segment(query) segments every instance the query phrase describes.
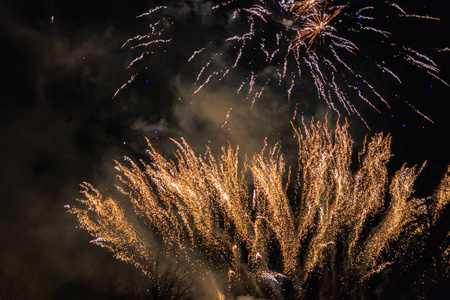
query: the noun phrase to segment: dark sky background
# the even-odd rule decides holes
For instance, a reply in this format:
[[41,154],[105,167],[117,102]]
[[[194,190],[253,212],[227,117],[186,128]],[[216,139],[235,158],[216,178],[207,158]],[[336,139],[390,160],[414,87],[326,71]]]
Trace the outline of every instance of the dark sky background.
[[[115,260],[109,252],[89,243],[90,236],[76,227],[75,217],[66,213],[65,204],[73,205],[80,196],[78,184],[86,180],[104,190],[114,181],[113,159],[120,159],[125,155],[141,158],[145,149],[145,135],[164,153],[169,153],[174,149],[168,138],[185,137],[194,148],[203,151],[205,143],[216,149],[229,140],[249,154],[261,148],[265,136],[274,141],[281,140],[287,150],[292,143],[289,121],[292,116],[292,104],[271,89],[250,112],[248,103],[236,96],[235,89],[225,85],[207,89],[192,99],[188,97],[191,86],[178,74],[190,74],[186,61],[193,51],[179,46],[189,39],[196,43],[215,38],[214,28],[199,36],[196,30],[211,21],[208,16],[195,22],[188,20],[182,26],[192,26],[191,36],[174,32],[175,39],[168,54],[161,52],[145,61],[148,68],[113,100],[112,95],[134,73],[125,68],[135,54],[128,48],[119,48],[130,37],[143,31],[147,21],[134,18],[155,4],[139,0],[117,1],[0,0],[0,165],[2,173],[0,187],[0,299],[114,299],[112,286],[130,284],[130,278],[137,278],[133,268]],[[450,127],[450,89],[421,71],[400,70],[404,85],[386,84],[383,88],[393,90],[433,120],[433,125],[400,101],[391,102],[392,110],[382,109],[381,115],[367,107],[361,109],[373,132],[392,132],[394,156],[389,166],[392,171],[407,162],[411,165],[429,161],[416,188],[419,196],[428,195],[434,190],[449,163]],[[441,22],[393,22],[391,29],[397,39],[431,56],[441,68],[441,78],[450,82],[450,53],[431,50],[450,46],[450,3],[446,0],[422,1],[397,1],[410,11],[441,17]],[[298,103],[305,119],[323,116],[328,108],[314,100],[299,98]],[[350,116],[349,121],[356,145],[360,145],[365,135],[370,133],[358,117]],[[433,298],[450,293],[449,285],[442,281],[430,287]],[[227,127],[221,128],[230,105],[234,108]],[[438,232],[447,232],[449,221],[441,223]],[[448,208],[442,219],[450,219]]]

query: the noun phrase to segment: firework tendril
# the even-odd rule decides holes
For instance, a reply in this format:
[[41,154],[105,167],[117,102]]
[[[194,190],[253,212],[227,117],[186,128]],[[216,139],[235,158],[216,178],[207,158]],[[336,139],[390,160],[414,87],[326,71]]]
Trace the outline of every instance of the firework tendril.
[[[204,155],[197,155],[184,139],[177,143],[178,149],[174,160],[168,160],[158,153],[149,142],[149,162],[134,162],[127,157],[125,163],[116,162],[116,168],[123,184],[118,188],[132,204],[135,213],[147,225],[137,224],[136,218],[127,217],[125,203],[103,195],[88,183],[83,183],[85,199],[78,200],[82,206],[70,207],[69,211],[77,216],[80,225],[94,237],[93,243],[110,249],[117,258],[133,264],[151,278],[156,259],[154,253],[162,250],[193,266],[197,277],[214,274],[214,278],[228,282],[228,286],[217,293],[225,298],[243,294],[279,299],[283,299],[283,288],[290,282],[297,297],[306,296],[308,282],[314,279],[320,281],[319,286],[337,287],[333,293],[357,293],[364,291],[365,284],[375,275],[398,263],[405,253],[414,257],[425,244],[425,239],[431,224],[436,222],[450,200],[450,172],[446,174],[436,191],[426,199],[414,197],[414,184],[423,167],[401,167],[389,180],[387,164],[392,155],[390,149],[391,137],[380,133],[365,141],[358,157],[358,168],[351,168],[353,142],[348,132],[348,125],[337,125],[333,132],[327,124],[317,123],[294,129],[299,146],[296,166],[288,167],[278,144],[270,149],[267,145],[250,159],[241,160],[237,147],[223,147],[221,155],[217,157],[208,149]],[[448,257],[448,248],[444,249],[443,257]]]
[[[388,76],[401,85],[403,80],[396,74],[397,65],[403,62],[423,71],[446,85],[448,85],[439,75],[440,70],[431,58],[411,48],[399,44],[383,24],[392,19],[419,19],[438,20],[433,17],[415,14],[409,14],[396,3],[388,0],[375,1],[324,0],[282,1],[266,0],[240,1],[186,1],[185,5],[196,7],[203,4],[203,10],[207,9],[211,15],[222,21],[223,33],[216,32],[215,42],[210,41],[193,52],[186,62],[197,65],[202,65],[196,77],[194,95],[210,83],[222,81],[231,76],[232,80],[241,79],[237,87],[237,93],[243,93],[253,106],[256,100],[262,96],[266,86],[279,86],[286,94],[289,101],[292,95],[299,97],[305,86],[316,90],[318,99],[324,102],[340,116],[343,111],[350,115],[355,114],[365,121],[357,109],[362,107],[358,102],[368,105],[377,111],[381,109],[379,105],[389,108],[390,98],[399,96],[379,91],[378,84]],[[170,4],[159,6],[140,16],[151,17],[150,32],[130,38],[125,45],[131,44],[131,48],[142,49],[131,62],[130,66],[141,60],[163,44],[172,41],[167,31],[170,24],[176,29],[177,25],[173,18],[168,21],[171,9]],[[177,41],[177,49],[182,48],[184,39]],[[229,20],[222,20],[219,16],[229,16]],[[413,109],[427,119],[420,111],[409,105]],[[185,22],[181,22],[183,29],[187,31]],[[378,52],[372,51],[375,45]],[[185,33],[188,37],[194,33]],[[371,40],[371,46],[365,46]]]

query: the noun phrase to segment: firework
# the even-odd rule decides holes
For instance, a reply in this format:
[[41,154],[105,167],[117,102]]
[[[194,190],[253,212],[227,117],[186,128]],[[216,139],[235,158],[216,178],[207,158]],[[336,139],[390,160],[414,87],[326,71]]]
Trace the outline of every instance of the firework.
[[[327,124],[314,123],[294,130],[299,144],[297,164],[288,168],[278,146],[266,147],[250,159],[241,161],[237,147],[223,147],[221,155],[217,157],[208,149],[205,155],[196,155],[186,141],[176,142],[178,149],[174,160],[168,160],[158,153],[149,142],[149,163],[136,163],[126,157],[126,165],[116,162],[116,168],[123,185],[118,189],[131,201],[135,213],[147,226],[150,231],[144,232],[142,224],[126,216],[124,206],[117,200],[103,196],[88,183],[83,183],[85,199],[79,200],[85,206],[70,208],[70,212],[77,215],[80,225],[94,237],[94,243],[109,249],[119,258],[135,265],[151,278],[155,276],[154,271],[156,248],[189,264],[197,277],[214,274],[217,282],[221,280],[228,282],[228,288],[215,292],[222,298],[242,294],[283,299],[283,287],[291,283],[297,296],[304,297],[309,282],[316,277],[322,287],[337,287],[332,292],[347,298],[352,293],[362,293],[367,282],[377,274],[398,263],[404,253],[414,256],[425,243],[426,234],[431,224],[427,220],[436,221],[449,200],[450,174],[446,174],[433,196],[426,199],[414,198],[413,185],[422,168],[402,166],[389,181],[386,165],[391,157],[389,136],[378,134],[366,141],[358,156],[359,169],[351,171],[353,141],[348,133],[348,125],[337,125],[334,131],[329,130]],[[246,172],[252,173],[252,182],[247,182]]]
[[[228,77],[243,78],[236,91],[246,94],[246,98],[251,100],[252,106],[261,96],[266,86],[279,86],[290,100],[292,95],[299,96],[304,87],[314,86],[319,100],[324,102],[340,116],[342,111],[360,116],[357,107],[361,107],[356,98],[378,111],[379,103],[389,108],[388,95],[379,91],[376,87],[380,80],[374,79],[390,77],[401,84],[401,78],[395,71],[401,61],[422,70],[446,84],[439,76],[439,69],[433,60],[413,49],[398,44],[387,29],[382,27],[385,20],[407,18],[436,19],[432,17],[406,13],[397,3],[389,1],[310,0],[296,1],[272,1],[266,0],[236,1],[214,1],[206,3],[199,1],[183,3],[194,8],[204,3],[202,11],[207,10],[224,24],[213,24],[222,27],[220,34],[216,31],[214,41],[208,40],[206,44],[200,46],[186,61],[202,65],[196,77],[194,94],[202,90],[206,85],[223,80]],[[161,22],[158,20],[151,23],[149,33],[131,38],[126,42],[134,48],[142,48],[130,65],[135,63],[152,52],[146,48],[171,41],[167,38],[162,38],[165,28],[159,27]],[[171,4],[160,6],[143,15],[166,19]],[[190,27],[197,31],[204,27],[208,29],[208,24],[203,24],[201,28],[194,26],[186,26],[184,21],[180,23],[185,36],[203,35],[201,31],[196,33],[189,32]],[[188,48],[195,41],[187,39],[188,44],[184,48],[182,40],[177,41],[177,49]],[[228,22],[219,16],[230,15]],[[175,29],[178,23],[170,22]],[[378,50],[376,53],[372,50],[375,45]],[[427,118],[412,106],[411,106],[417,112]],[[372,73],[378,75],[365,76]]]

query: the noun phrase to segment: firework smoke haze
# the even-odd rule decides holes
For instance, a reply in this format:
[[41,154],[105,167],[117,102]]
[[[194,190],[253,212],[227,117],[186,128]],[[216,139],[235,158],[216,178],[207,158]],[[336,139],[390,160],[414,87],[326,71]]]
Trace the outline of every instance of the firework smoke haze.
[[[413,49],[398,43],[383,23],[391,19],[403,19],[410,18],[436,20],[432,17],[408,13],[397,4],[389,1],[352,1],[326,0],[274,1],[189,1],[157,7],[142,15],[150,17],[150,33],[129,39],[132,48],[142,48],[131,62],[130,66],[150,55],[158,47],[171,47],[162,44],[172,41],[167,36],[167,26],[155,29],[169,19],[171,33],[199,30],[197,26],[186,26],[194,14],[209,22],[202,21],[203,31],[216,33],[214,40],[205,40],[190,32],[176,37],[178,42],[186,42],[186,49],[199,45],[186,60],[191,69],[199,66],[197,74],[191,76],[195,80],[193,94],[197,93],[206,86],[220,82],[235,85],[238,94],[242,94],[250,103],[251,108],[268,88],[283,92],[288,99],[297,102],[303,97],[306,88],[316,90],[315,97],[326,104],[340,116],[343,112],[357,115],[364,121],[359,111],[366,105],[379,112],[390,107],[390,101],[399,96],[383,92],[377,86],[384,85],[383,80],[389,77],[398,84],[402,84],[401,76],[395,72],[402,63],[422,70],[442,83],[448,85],[439,75],[439,68],[431,58]],[[184,7],[183,14],[173,12],[180,5]],[[418,113],[428,119],[424,114],[411,106]],[[372,49],[376,45],[376,54]]]
[[[199,266],[196,276],[221,279],[228,278],[228,286],[218,292],[230,298],[242,294],[279,299],[284,298],[282,284],[291,283],[297,296],[305,298],[309,281],[316,277],[326,289],[334,289],[326,292],[339,296],[364,295],[366,283],[376,274],[397,263],[404,252],[414,255],[419,253],[430,225],[424,219],[436,220],[448,203],[449,175],[445,176],[435,193],[427,199],[414,198],[414,183],[422,168],[404,166],[389,179],[386,165],[392,155],[390,151],[390,137],[379,133],[366,142],[359,156],[359,170],[350,171],[353,142],[348,132],[348,124],[337,125],[334,131],[328,130],[328,124],[312,123],[304,128],[295,129],[299,147],[297,167],[287,167],[279,145],[267,146],[249,160],[240,161],[237,147],[223,147],[221,156],[217,157],[208,149],[205,155],[197,155],[185,141],[175,142],[178,147],[175,160],[168,160],[158,153],[149,142],[149,162],[136,163],[125,157],[126,164],[115,162],[122,184],[119,189],[133,205],[134,211],[160,241],[161,246],[143,238],[149,234],[126,218],[121,202],[103,196],[88,183],[83,183],[85,199],[78,200],[85,206],[71,207],[69,211],[77,216],[81,226],[95,238],[93,242],[109,249],[119,258],[133,264],[152,278],[153,252],[160,247],[194,269]],[[247,181],[246,172],[252,173],[252,182]]]
[[[403,60],[404,45],[429,57],[443,70],[435,74],[449,81],[450,4],[449,0],[421,1],[396,0],[405,12],[382,1],[366,0],[322,2],[310,1],[288,6],[289,1],[213,1],[177,0],[29,1],[1,0],[0,5],[1,100],[0,105],[0,154],[2,167],[0,221],[0,299],[146,299],[175,287],[170,294],[199,299],[198,295],[183,292],[199,292],[208,299],[264,299],[300,295],[308,299],[364,298],[369,299],[448,299],[449,289],[450,252],[448,184],[440,178],[449,162],[450,128],[448,88],[423,70]],[[289,122],[310,124],[311,119],[321,120],[328,114],[331,137],[338,116],[319,95],[307,61],[310,55],[317,60],[326,81],[332,77],[324,57],[335,63],[335,81],[374,132],[391,132],[393,155],[363,145],[367,130],[357,116],[347,117],[354,146],[341,136],[332,155],[328,146],[305,142],[308,134],[302,127],[302,152],[313,152],[299,160],[312,167],[299,167],[297,138]],[[403,213],[403,195],[388,194],[394,175],[406,160],[419,173],[411,199],[418,198],[417,219],[412,215],[393,220]],[[355,73],[348,71],[330,52],[331,34],[349,40],[356,46],[352,53],[345,50],[336,53]],[[66,213],[65,203],[80,209],[80,219],[96,231],[96,238],[80,228],[75,215]],[[328,83],[325,87],[340,115],[348,115]],[[418,115],[400,99],[405,99],[437,123],[433,124]],[[355,74],[361,74],[390,106],[385,105]],[[254,36],[246,35],[241,57],[234,68],[243,40],[235,39],[249,32],[252,17]],[[407,183],[408,171],[400,172],[392,189]],[[359,159],[353,148],[378,157],[378,161]],[[440,21],[407,17],[408,13],[436,16]],[[374,20],[353,18],[363,5],[375,7],[360,13]],[[355,86],[381,113],[371,108],[349,84]],[[392,33],[386,37],[378,32],[361,29],[358,24]],[[146,154],[147,147],[146,136],[153,147],[153,161]],[[115,177],[119,174],[136,186],[136,191]],[[195,209],[207,211],[204,218],[192,217]],[[351,166],[330,172],[327,168],[339,164]],[[79,182],[90,182],[86,186],[86,195],[80,193]],[[347,204],[362,198],[368,207]],[[388,144],[385,135],[376,141],[381,148]],[[175,153],[180,148],[187,150],[180,162]],[[347,212],[327,213],[341,204]],[[284,62],[290,41],[292,46],[283,75]],[[115,172],[113,160],[120,162],[123,170]],[[391,237],[380,241],[376,231]],[[197,163],[180,169],[185,160]],[[304,16],[309,11],[311,18],[295,19],[295,15]],[[114,184],[120,185],[126,196],[114,188]],[[298,50],[301,74],[295,59]],[[295,48],[295,38],[300,37],[301,44]],[[136,166],[122,159],[126,155]],[[307,179],[314,185],[302,185]],[[225,145],[225,159],[220,148]],[[367,256],[359,254],[368,248]]]

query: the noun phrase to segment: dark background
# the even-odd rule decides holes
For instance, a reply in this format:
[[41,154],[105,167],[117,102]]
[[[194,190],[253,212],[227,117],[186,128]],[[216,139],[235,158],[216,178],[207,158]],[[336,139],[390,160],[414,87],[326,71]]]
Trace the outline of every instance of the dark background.
[[[250,112],[248,103],[240,102],[228,86],[206,91],[198,96],[192,105],[184,96],[186,87],[173,73],[184,56],[189,57],[191,51],[176,58],[157,57],[154,66],[113,100],[112,95],[133,73],[124,69],[134,54],[128,49],[119,49],[125,40],[142,31],[143,22],[134,18],[155,4],[138,0],[118,1],[57,1],[16,1],[0,0],[0,165],[2,173],[0,191],[0,299],[96,299],[117,297],[117,286],[140,282],[132,267],[115,260],[107,250],[89,244],[90,236],[76,227],[75,217],[66,213],[65,204],[73,205],[80,194],[78,184],[84,181],[92,182],[101,189],[109,188],[115,175],[112,160],[128,155],[140,158],[144,150],[144,136],[148,136],[165,154],[172,150],[168,138],[184,136],[193,147],[201,150],[209,142],[214,149],[229,140],[250,153],[260,148],[265,136],[275,136],[274,141],[292,135],[286,128],[293,111],[284,98],[274,96],[262,99],[261,104]],[[406,162],[412,165],[429,161],[416,187],[419,196],[429,195],[437,185],[450,162],[449,150],[450,140],[450,88],[420,71],[400,70],[403,85],[388,85],[382,88],[392,89],[434,121],[430,123],[401,101],[390,102],[392,110],[383,109],[381,114],[363,106],[362,111],[372,131],[371,133],[356,116],[348,117],[356,146],[361,145],[364,135],[380,131],[389,132],[393,135],[393,157],[389,166],[392,171]],[[409,11],[440,17],[442,21],[409,21],[393,22],[391,30],[398,41],[408,43],[432,57],[442,69],[441,78],[450,82],[450,52],[437,52],[432,49],[450,47],[450,4],[445,0],[431,1],[397,1]],[[441,279],[429,287],[428,298],[443,298],[450,293],[448,285]],[[300,101],[315,117],[323,117],[326,107],[315,100]],[[234,105],[229,127],[221,128],[230,105]],[[448,221],[439,225],[440,233],[448,231]],[[449,218],[448,209],[443,219]],[[286,149],[291,142],[285,141]]]

